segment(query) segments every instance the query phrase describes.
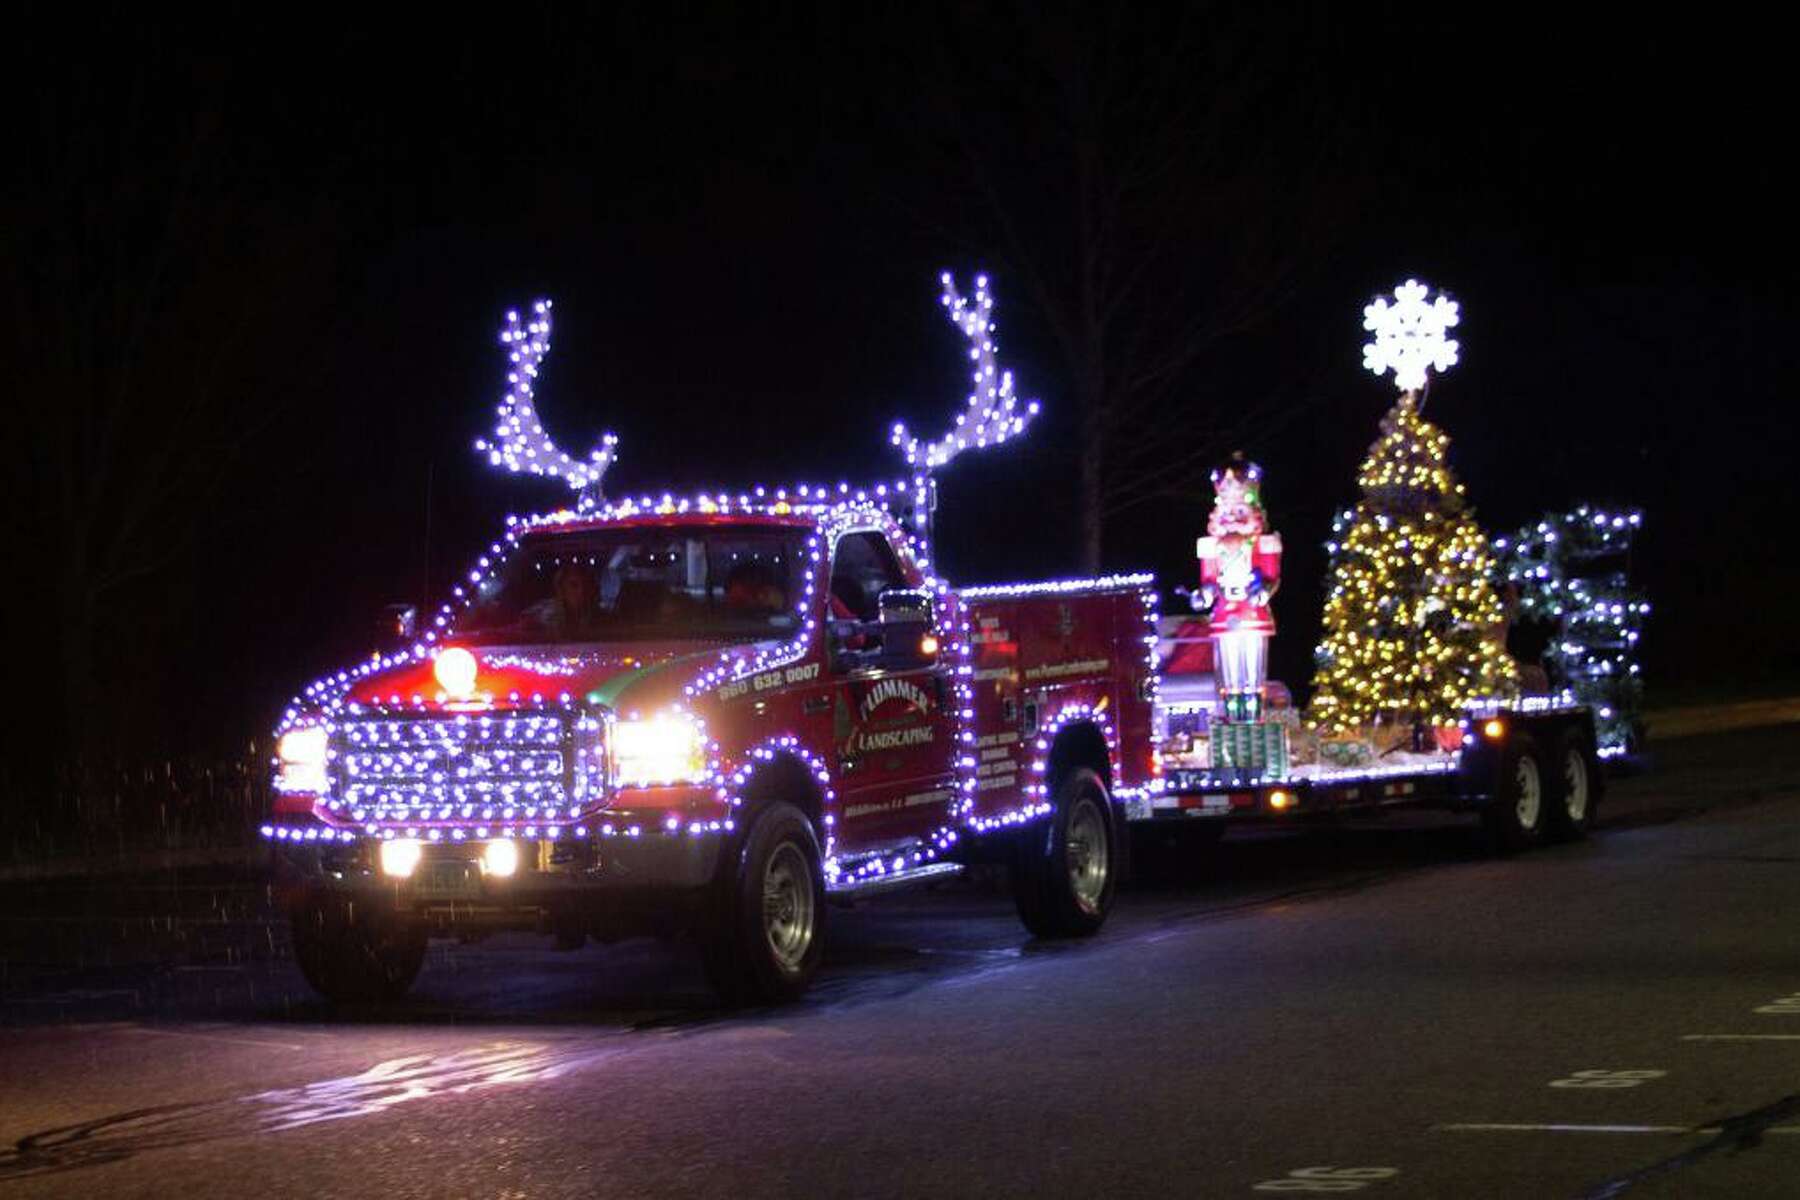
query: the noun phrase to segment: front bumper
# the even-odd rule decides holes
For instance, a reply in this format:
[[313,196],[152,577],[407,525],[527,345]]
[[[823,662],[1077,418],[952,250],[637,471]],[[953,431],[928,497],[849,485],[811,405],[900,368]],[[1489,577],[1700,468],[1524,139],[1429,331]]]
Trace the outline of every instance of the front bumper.
[[279,898],[291,909],[322,901],[349,902],[423,921],[437,935],[468,936],[508,929],[587,934],[606,940],[643,933],[665,933],[686,924],[698,909],[728,843],[726,832],[697,836],[683,834],[551,842],[520,840],[520,867],[511,877],[491,877],[480,871],[481,842],[427,843],[411,877],[396,880],[381,873],[377,839],[335,844],[282,842],[272,847],[274,877]]

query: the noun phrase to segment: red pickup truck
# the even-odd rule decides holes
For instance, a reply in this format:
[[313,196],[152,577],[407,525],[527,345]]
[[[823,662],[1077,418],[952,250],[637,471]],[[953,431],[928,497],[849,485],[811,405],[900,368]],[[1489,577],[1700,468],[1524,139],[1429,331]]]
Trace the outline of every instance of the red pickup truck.
[[977,861],[1009,864],[1021,920],[1039,937],[1087,936],[1105,922],[1121,869],[1124,803],[1152,789],[1155,599],[1147,576],[952,590],[916,562],[913,542],[883,505],[865,494],[785,495],[630,501],[516,522],[459,588],[456,607],[419,646],[316,683],[285,716],[277,766],[277,805],[262,834],[275,845],[299,966],[326,997],[371,1000],[401,995],[419,971],[428,938],[529,928],[571,945],[649,933],[698,939],[711,982],[735,1002],[795,997],[816,972],[827,905],[950,875]]

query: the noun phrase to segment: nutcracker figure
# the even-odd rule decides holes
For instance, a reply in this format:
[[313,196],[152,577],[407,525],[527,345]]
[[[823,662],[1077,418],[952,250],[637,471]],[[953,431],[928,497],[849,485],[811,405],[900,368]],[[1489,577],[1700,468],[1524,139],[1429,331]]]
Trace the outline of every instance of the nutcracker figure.
[[1267,664],[1267,644],[1275,629],[1268,604],[1279,583],[1281,542],[1278,534],[1266,531],[1266,517],[1260,497],[1261,468],[1238,452],[1229,463],[1211,474],[1216,499],[1208,520],[1207,535],[1197,541],[1201,587],[1193,594],[1193,606],[1210,614],[1221,715],[1227,722],[1255,722],[1261,719]]

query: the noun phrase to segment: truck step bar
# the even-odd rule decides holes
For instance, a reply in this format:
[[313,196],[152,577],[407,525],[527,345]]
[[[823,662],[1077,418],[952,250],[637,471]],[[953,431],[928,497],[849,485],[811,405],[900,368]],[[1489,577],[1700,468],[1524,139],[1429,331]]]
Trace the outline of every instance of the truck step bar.
[[859,879],[839,881],[827,884],[827,896],[834,900],[857,900],[916,885],[929,880],[950,878],[963,874],[964,866],[959,863],[927,863],[915,867]]

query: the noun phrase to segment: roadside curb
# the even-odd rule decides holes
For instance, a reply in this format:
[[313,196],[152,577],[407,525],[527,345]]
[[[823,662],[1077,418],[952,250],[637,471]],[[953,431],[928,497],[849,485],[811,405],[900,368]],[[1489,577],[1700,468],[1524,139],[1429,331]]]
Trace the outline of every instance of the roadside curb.
[[1767,700],[1761,700],[1719,705],[1703,705],[1648,712],[1645,717],[1649,740],[1657,741],[1744,729],[1767,727],[1800,722],[1800,696]]
[[216,866],[252,866],[262,861],[267,852],[264,847],[206,847],[55,859],[44,862],[0,866],[0,883],[34,882],[65,877],[93,877],[141,874],[177,868]]

